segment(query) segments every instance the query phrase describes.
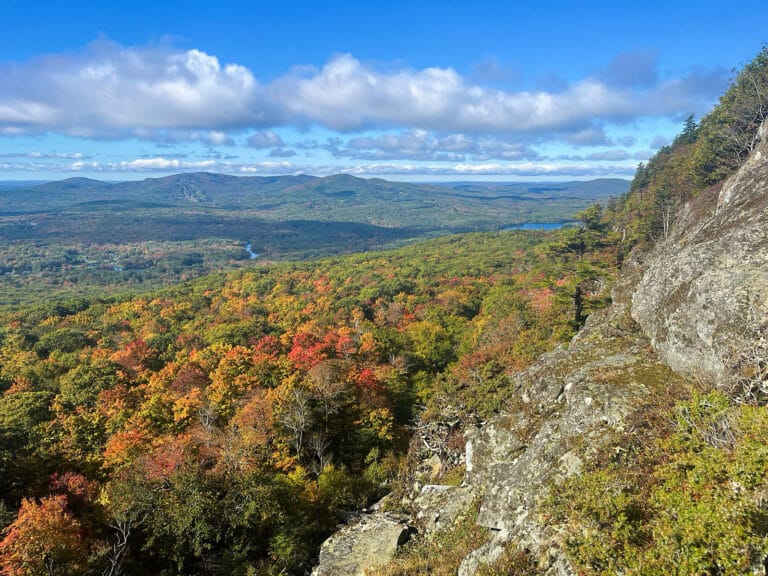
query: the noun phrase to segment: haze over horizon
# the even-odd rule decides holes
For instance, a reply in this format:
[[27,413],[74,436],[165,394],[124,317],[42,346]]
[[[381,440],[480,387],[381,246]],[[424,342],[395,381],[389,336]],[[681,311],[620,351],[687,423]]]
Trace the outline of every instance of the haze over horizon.
[[340,173],[397,180],[566,180],[632,176],[636,166],[677,135],[686,116],[706,114],[727,85],[732,69],[748,62],[760,48],[768,16],[766,3],[748,0],[731,11],[712,1],[670,6],[659,2],[625,5],[507,2],[394,2],[385,7],[337,2],[245,6],[226,0],[211,6],[201,2],[93,2],[71,5],[48,1],[31,4],[10,0],[3,3],[0,38],[0,180],[56,180],[78,175],[104,180],[130,180],[182,172],[206,171],[240,175],[310,174],[319,176]]

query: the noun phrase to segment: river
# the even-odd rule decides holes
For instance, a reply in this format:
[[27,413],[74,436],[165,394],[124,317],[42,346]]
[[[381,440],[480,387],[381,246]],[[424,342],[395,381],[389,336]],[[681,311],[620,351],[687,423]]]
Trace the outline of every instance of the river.
[[249,255],[250,259],[254,259],[258,258],[259,254],[252,251],[252,245],[253,244],[250,243],[246,244],[245,248]]

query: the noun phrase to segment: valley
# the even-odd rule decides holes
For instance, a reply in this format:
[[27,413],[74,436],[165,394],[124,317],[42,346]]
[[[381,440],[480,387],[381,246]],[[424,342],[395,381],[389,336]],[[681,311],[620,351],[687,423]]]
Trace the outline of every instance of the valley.
[[567,222],[594,201],[605,201],[626,191],[629,182],[615,179],[549,184],[471,184],[417,185],[339,175],[323,178],[296,176],[266,178],[197,173],[133,182],[109,183],[79,178],[33,186],[0,189],[0,304],[15,304],[36,299],[39,294],[83,295],[101,292],[122,293],[152,289],[217,271],[282,260],[295,260],[394,247],[421,239],[465,231],[494,230],[532,222]]

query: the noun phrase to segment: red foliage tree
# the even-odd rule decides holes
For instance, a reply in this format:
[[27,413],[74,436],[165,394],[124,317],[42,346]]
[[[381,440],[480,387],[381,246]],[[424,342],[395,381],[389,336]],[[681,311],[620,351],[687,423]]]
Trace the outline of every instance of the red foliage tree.
[[288,357],[294,366],[298,369],[306,371],[328,358],[327,349],[327,343],[319,340],[316,336],[310,333],[299,333],[294,336],[291,349],[288,354]]

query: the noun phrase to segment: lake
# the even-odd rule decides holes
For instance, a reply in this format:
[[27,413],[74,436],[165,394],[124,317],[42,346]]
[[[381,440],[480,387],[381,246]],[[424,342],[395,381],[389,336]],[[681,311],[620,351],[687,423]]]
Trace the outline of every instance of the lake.
[[568,226],[576,225],[577,223],[573,221],[567,222],[550,222],[528,223],[520,224],[504,228],[504,230],[553,230]]

